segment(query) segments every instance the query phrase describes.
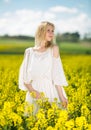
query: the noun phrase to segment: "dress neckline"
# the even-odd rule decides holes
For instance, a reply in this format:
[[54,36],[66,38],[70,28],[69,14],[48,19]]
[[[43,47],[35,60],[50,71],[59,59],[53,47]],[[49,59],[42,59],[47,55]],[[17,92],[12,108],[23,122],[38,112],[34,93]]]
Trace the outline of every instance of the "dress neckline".
[[32,47],[33,52],[40,54],[46,53],[50,48],[49,46],[45,51],[40,51],[34,50]]

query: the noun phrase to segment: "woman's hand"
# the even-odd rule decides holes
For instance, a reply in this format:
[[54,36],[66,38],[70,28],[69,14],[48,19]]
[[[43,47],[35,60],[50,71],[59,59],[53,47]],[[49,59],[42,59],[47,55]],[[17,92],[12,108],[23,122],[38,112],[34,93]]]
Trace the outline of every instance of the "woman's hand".
[[37,99],[41,98],[40,92],[36,91],[38,90],[33,89],[34,90],[30,91],[30,94],[33,98]]
[[34,90],[30,93],[32,93],[33,91],[34,95],[33,97],[37,99],[41,98],[40,92],[36,91],[38,90]]
[[61,101],[62,102],[62,106],[65,108],[67,108],[68,102],[67,98],[65,98],[63,92],[63,88],[59,86],[56,85],[57,90]]
[[62,105],[64,108],[67,108],[68,102],[68,100],[63,96],[61,97]]
[[37,99],[41,98],[41,96],[39,92],[33,88],[31,84],[28,84],[24,83],[24,84],[28,89],[31,94],[33,92],[34,93],[33,97],[35,97]]

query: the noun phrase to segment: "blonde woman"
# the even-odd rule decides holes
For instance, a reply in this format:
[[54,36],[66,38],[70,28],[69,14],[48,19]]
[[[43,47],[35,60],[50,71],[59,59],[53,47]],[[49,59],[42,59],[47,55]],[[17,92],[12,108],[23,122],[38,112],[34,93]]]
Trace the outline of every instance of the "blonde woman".
[[33,98],[30,94],[30,92],[35,92],[36,96],[35,99],[37,99],[41,98],[40,93],[41,92],[43,92],[48,99],[49,97],[49,101],[51,102],[55,99],[53,98],[57,98],[58,102],[62,102],[64,104],[64,108],[67,108],[68,100],[65,92],[63,86],[68,86],[68,83],[65,76],[61,60],[59,51],[59,47],[54,42],[54,33],[55,27],[53,23],[48,22],[44,21],[46,22],[42,22],[38,27],[35,37],[35,45],[34,47],[30,47],[25,50],[24,58],[22,63],[20,67],[19,76],[19,87],[22,91],[23,90],[27,91],[26,96],[26,101],[30,103],[33,103]]

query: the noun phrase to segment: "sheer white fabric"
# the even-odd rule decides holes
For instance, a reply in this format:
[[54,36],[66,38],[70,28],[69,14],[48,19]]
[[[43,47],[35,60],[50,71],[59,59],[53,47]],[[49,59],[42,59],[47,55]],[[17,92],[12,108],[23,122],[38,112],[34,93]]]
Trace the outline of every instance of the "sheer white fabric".
[[60,99],[56,89],[55,85],[60,85],[58,86],[62,87],[63,93],[65,97],[66,98],[67,98],[66,94],[64,90],[63,86],[68,86],[68,85],[64,72],[62,64],[60,57],[57,58],[53,57],[53,53],[51,48],[49,48],[44,52],[40,52],[34,51],[32,47],[26,49],[24,58],[20,68],[19,75],[19,88],[26,91],[27,89],[26,100],[31,103],[33,101],[28,90],[24,84],[24,82],[29,84],[30,82],[32,86],[35,90],[36,90],[40,92],[44,92],[45,96],[49,98],[50,101],[53,101],[55,97],[56,98],[57,98],[60,103]]
[[24,58],[19,70],[19,88],[22,90],[28,90],[24,84],[25,83],[29,84],[29,82],[30,84],[32,80],[31,76],[31,73],[28,72],[30,71],[28,71],[30,66],[31,58],[31,49],[33,48],[28,48],[25,50],[24,57]]
[[62,86],[68,86],[68,82],[67,82],[63,68],[62,62],[60,56],[56,58],[56,57],[53,56],[53,63],[52,74],[52,78],[55,85]]

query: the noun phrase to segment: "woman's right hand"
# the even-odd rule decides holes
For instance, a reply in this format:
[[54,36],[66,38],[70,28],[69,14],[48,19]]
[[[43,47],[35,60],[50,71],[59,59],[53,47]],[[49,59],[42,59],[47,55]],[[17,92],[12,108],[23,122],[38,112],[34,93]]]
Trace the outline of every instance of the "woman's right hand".
[[40,92],[39,92],[36,90],[35,89],[36,97],[34,98],[38,99],[41,98]]
[[[33,95],[33,97],[37,99],[41,98],[41,96],[39,92],[33,88],[31,84],[28,84],[24,83],[24,85],[28,88],[29,92]],[[34,92],[34,95],[31,93]]]
[[35,93],[35,96],[33,96],[37,99],[41,98],[40,92],[39,92],[36,90],[31,91]]

